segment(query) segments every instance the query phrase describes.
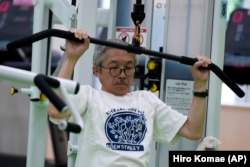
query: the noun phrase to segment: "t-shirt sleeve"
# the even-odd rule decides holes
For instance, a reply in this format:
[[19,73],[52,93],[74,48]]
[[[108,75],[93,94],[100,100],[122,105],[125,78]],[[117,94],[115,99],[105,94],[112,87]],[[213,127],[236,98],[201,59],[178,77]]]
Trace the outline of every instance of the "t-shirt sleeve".
[[155,106],[154,128],[154,132],[153,136],[155,140],[159,142],[164,143],[176,144],[180,137],[178,134],[178,132],[182,126],[183,126],[187,119],[187,116],[173,109],[165,103],[155,96],[154,100]]
[[72,101],[75,108],[79,113],[81,115],[82,113],[83,115],[86,108],[87,108],[88,102],[89,97],[92,95],[92,90],[91,92],[92,88],[91,87],[86,85],[82,85],[80,88],[79,92],[76,94],[70,94],[69,96],[71,101]]
[[[76,94],[69,94],[69,101],[70,99],[77,112],[79,112],[80,115],[84,114],[84,112],[87,106],[88,102],[88,97],[91,93],[91,87],[89,86],[81,86],[79,92]],[[54,123],[57,124],[62,120],[63,120],[63,119],[59,119],[51,118],[50,116],[49,120]],[[65,120],[72,122],[73,121],[72,116],[68,119],[64,119]]]

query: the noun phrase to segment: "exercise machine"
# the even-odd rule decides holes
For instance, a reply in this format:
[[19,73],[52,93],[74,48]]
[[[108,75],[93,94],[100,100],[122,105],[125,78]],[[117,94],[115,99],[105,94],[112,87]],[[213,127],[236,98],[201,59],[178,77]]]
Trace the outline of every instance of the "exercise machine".
[[[20,42],[17,41],[18,45],[15,46],[16,43],[14,42],[7,46],[10,49],[14,49],[22,46],[19,44],[33,43],[31,42],[39,41],[39,46],[37,42],[33,44],[33,48],[38,52],[39,58],[34,60],[36,61],[33,66],[33,71],[45,74],[46,69],[37,63],[46,64],[42,57],[47,54],[41,49],[47,46],[44,39],[51,36],[56,36],[60,37],[74,40],[73,35],[68,32],[52,29],[46,30],[48,29],[39,23],[38,23],[33,35],[30,40],[24,39],[24,41]],[[182,56],[178,56],[170,54],[162,53],[155,51],[132,46],[122,46],[111,43],[93,38],[90,37],[91,43],[105,45],[112,47],[115,47],[139,54],[151,55],[157,57],[161,58],[168,59],[179,62],[183,64],[192,65],[196,60],[188,57]],[[45,144],[39,143],[42,145],[38,147],[32,144],[38,139],[34,136],[38,136],[41,137],[44,133],[44,129],[41,129],[39,136],[35,131],[38,130],[30,127],[31,131],[32,131],[29,135],[28,158],[27,156],[28,161],[27,166],[38,166],[43,164],[43,156],[44,152],[42,146]],[[31,110],[32,110],[31,114],[30,126],[36,125],[37,126],[43,126],[46,122],[46,108],[44,105],[41,109],[43,114],[42,115],[35,113],[34,108],[41,107],[37,104],[41,103],[34,100],[31,103]],[[240,97],[244,96],[244,92],[227,77],[215,64],[212,64],[208,67]],[[45,1],[35,1],[35,5],[37,6],[40,11],[36,15],[44,10],[44,6],[46,6],[46,11],[48,6]],[[31,89],[32,94],[31,95],[31,99],[38,99],[40,92],[34,85]],[[90,64],[91,60],[83,60],[84,64],[88,64],[86,67],[87,69]],[[84,77],[88,79],[83,82],[92,82],[91,76],[89,77]],[[37,155],[31,155],[38,151],[31,152],[34,150],[38,150],[42,152],[35,154]],[[80,73],[76,72],[79,70],[76,70],[75,73],[76,78]],[[43,118],[38,121],[34,119],[37,118]],[[89,58],[92,56],[84,56]],[[36,36],[35,41],[33,36]],[[57,9],[51,8],[55,11]],[[45,18],[41,18],[42,21]],[[54,7],[56,6],[50,5]],[[40,25],[41,27],[37,26]],[[79,10],[80,13],[80,7]]]

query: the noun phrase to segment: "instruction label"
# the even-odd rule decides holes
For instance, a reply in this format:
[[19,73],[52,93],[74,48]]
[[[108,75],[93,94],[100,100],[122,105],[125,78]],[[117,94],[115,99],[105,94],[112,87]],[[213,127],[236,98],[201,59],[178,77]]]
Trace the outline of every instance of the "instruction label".
[[166,79],[166,96],[165,98],[166,104],[170,105],[173,109],[177,110],[182,113],[185,114],[189,111],[190,103],[191,105],[193,86],[193,81],[181,80]]

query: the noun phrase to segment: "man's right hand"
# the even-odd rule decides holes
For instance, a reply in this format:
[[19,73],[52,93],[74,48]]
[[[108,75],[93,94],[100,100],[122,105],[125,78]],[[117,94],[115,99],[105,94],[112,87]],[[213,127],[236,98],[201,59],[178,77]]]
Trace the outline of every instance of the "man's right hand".
[[75,37],[81,40],[84,39],[84,43],[72,41],[70,40],[66,40],[66,45],[65,50],[66,48],[66,54],[67,58],[72,60],[76,62],[78,62],[77,61],[89,47],[90,40],[89,39],[86,31],[85,30],[77,29],[71,29],[68,31],[73,32]]

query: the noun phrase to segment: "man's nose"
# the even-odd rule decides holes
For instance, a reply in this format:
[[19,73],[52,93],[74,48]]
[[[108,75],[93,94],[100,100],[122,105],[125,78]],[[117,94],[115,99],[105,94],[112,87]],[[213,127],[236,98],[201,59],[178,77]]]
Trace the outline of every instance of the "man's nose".
[[119,69],[121,70],[120,73],[119,77],[121,77],[125,78],[126,77],[125,70],[126,69]]

